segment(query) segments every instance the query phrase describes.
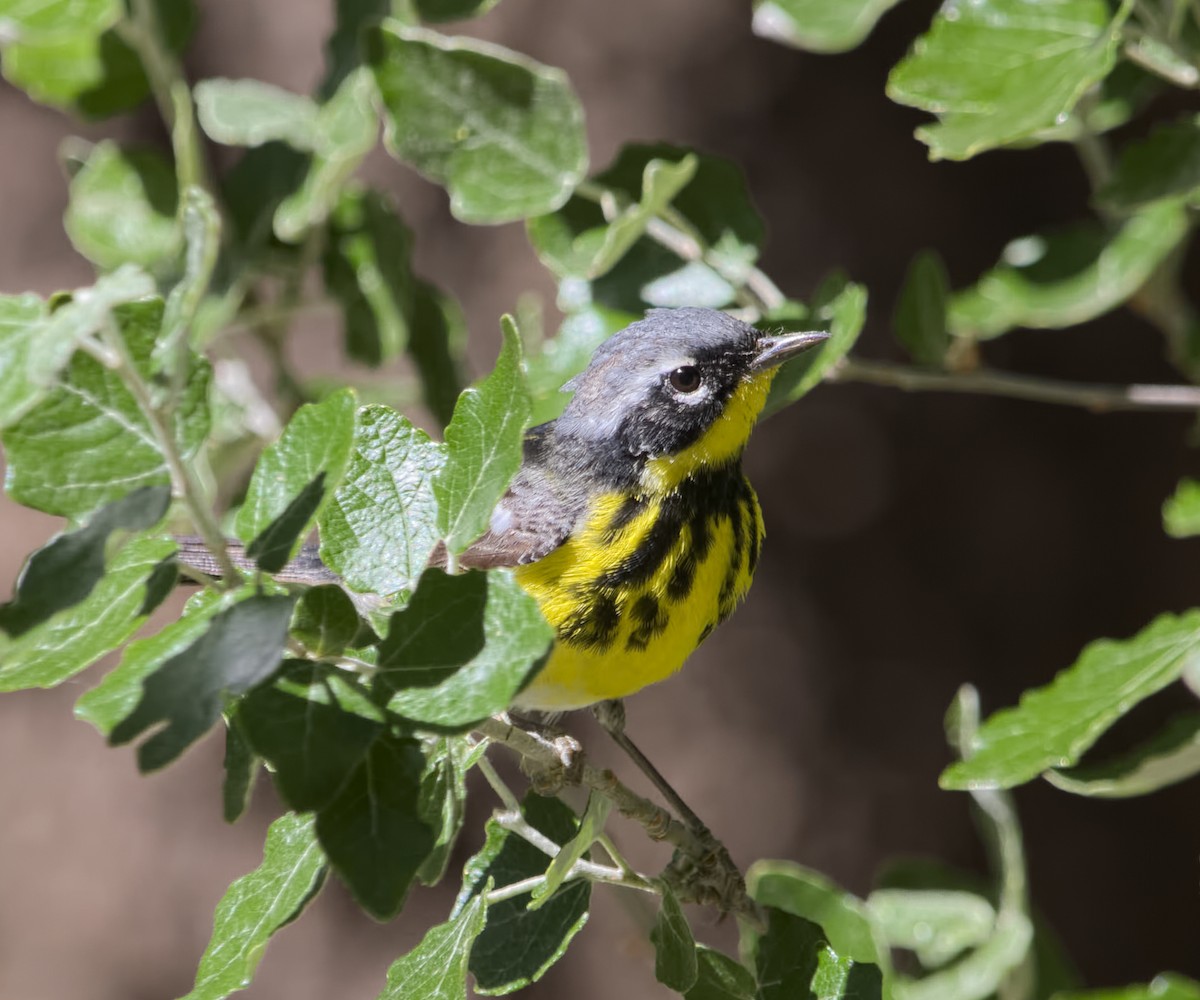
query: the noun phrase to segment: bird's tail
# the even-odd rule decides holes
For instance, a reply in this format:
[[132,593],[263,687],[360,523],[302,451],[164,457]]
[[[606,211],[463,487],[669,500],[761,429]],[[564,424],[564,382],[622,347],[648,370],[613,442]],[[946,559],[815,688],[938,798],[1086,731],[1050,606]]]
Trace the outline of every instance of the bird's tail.
[[[294,559],[287,564],[282,571],[272,575],[281,582],[315,585],[339,582],[339,577],[324,565],[319,558],[318,546],[314,544],[305,544]],[[175,536],[178,547],[177,558],[185,577],[189,568],[211,577],[222,577],[221,567],[202,539],[197,536]],[[243,545],[234,541],[227,541],[227,550],[231,560],[236,568],[248,574],[256,572],[254,561],[247,556]]]

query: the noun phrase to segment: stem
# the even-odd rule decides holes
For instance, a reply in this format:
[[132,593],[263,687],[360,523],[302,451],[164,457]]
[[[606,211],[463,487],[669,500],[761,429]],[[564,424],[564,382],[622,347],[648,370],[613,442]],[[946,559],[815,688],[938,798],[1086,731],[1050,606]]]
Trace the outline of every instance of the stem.
[[908,391],[918,390],[982,394],[1081,407],[1097,412],[1132,411],[1200,411],[1200,386],[1137,384],[1127,386],[1062,382],[1050,379],[984,370],[963,374],[928,371],[891,363],[846,358],[826,376],[832,382],[859,382],[898,388]]
[[103,327],[104,350],[88,337],[81,341],[82,348],[118,374],[143,413],[157,440],[171,479],[174,495],[182,500],[197,531],[216,560],[222,576],[221,585],[226,589],[232,589],[241,583],[242,578],[229,556],[224,537],[204,497],[203,491],[190,466],[181,453],[173,433],[172,420],[155,404],[148,386],[135,366],[120,335],[110,321]]

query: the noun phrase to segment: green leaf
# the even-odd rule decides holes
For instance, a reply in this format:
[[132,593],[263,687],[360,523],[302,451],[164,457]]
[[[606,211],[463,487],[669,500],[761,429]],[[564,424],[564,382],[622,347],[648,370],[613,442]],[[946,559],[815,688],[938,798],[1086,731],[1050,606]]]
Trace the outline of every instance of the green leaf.
[[545,904],[565,882],[578,861],[586,857],[591,847],[602,834],[612,804],[610,799],[591,791],[583,815],[580,819],[577,832],[570,841],[563,843],[546,870],[543,882],[532,889],[529,909],[536,909]]
[[768,909],[766,913],[767,929],[764,934],[748,933],[747,926],[743,925],[743,938],[746,952],[751,958],[759,987],[756,1000],[812,1000],[811,984],[817,971],[820,955],[826,946],[821,928],[813,922],[782,910]]
[[[181,353],[181,347],[194,331],[193,326],[212,280],[220,252],[221,220],[213,195],[203,188],[192,185],[184,189],[182,217],[185,248],[183,274],[168,295],[164,308],[162,335],[155,345],[155,357],[171,377],[179,377],[176,367],[186,355]],[[197,336],[191,339],[195,343],[201,339]]]
[[698,974],[696,982],[685,994],[687,1000],[754,1000],[757,985],[751,972],[729,956],[702,945],[696,945]]
[[414,5],[422,21],[429,23],[464,20],[479,16],[489,11],[498,4],[500,0],[414,0]]
[[748,893],[759,904],[805,918],[819,924],[828,943],[839,955],[864,963],[887,964],[888,951],[876,938],[869,911],[861,900],[845,891],[818,873],[790,861],[757,861],[747,870],[746,881]]
[[299,598],[290,627],[290,633],[304,645],[315,657],[339,656],[354,640],[360,626],[360,620],[351,600],[340,587],[330,584],[308,588]]
[[37,403],[47,388],[32,376],[31,359],[39,348],[39,336],[42,323],[47,314],[45,303],[36,295],[25,294],[14,296],[0,295],[0,371],[4,371],[4,377],[0,379],[0,429],[15,422]]
[[248,263],[260,264],[268,248],[282,253],[280,245],[274,243],[274,218],[279,205],[302,184],[308,172],[312,157],[277,141],[247,150],[228,173],[221,179],[220,188],[235,252],[224,263],[225,268],[234,271]]
[[358,411],[353,448],[343,485],[336,490],[318,520],[321,539],[321,560],[357,592],[385,594],[410,591],[416,584],[439,537],[436,524],[437,510],[431,479],[444,460],[441,448],[389,407],[367,406]]
[[441,426],[450,421],[457,398],[463,387],[461,368],[466,339],[466,323],[460,308],[454,300],[429,284],[418,280],[415,293],[413,327],[410,332],[409,353],[421,379],[424,402]]
[[881,1000],[883,993],[883,983],[880,969],[874,965],[858,963],[837,953],[827,946],[819,955],[817,971],[813,978],[810,989],[813,996],[822,1000]]
[[814,302],[812,313],[813,329],[828,329],[831,337],[821,345],[784,364],[776,376],[760,419],[765,419],[809,392],[819,384],[830,370],[849,353],[861,332],[866,318],[867,291],[863,286],[847,282],[838,289],[830,288]]
[[431,928],[415,949],[395,962],[388,970],[386,987],[376,1000],[411,1000],[418,997],[422,1000],[466,1000],[468,962],[472,947],[483,929],[489,911],[480,895],[464,907],[449,921]]
[[252,690],[239,702],[236,719],[239,729],[255,752],[270,763],[279,793],[292,809],[303,811],[323,809],[343,789],[385,727],[382,719],[361,690],[335,667],[306,660],[288,660],[278,681]]
[[58,536],[34,553],[21,571],[14,600],[0,606],[0,629],[13,637],[20,636],[59,612],[69,609],[86,600],[105,573],[110,536],[117,532],[134,532],[148,530],[164,518],[170,499],[170,490],[165,487],[143,487],[97,511],[84,527]]
[[452,420],[445,430],[446,462],[433,478],[433,491],[438,503],[438,529],[450,553],[459,554],[483,533],[493,510],[521,463],[525,427],[532,407],[521,369],[521,340],[514,321],[509,315],[501,318],[503,344],[493,372],[478,385],[464,391],[456,404]]
[[312,99],[255,79],[232,80],[221,78],[212,78],[197,82],[193,92],[199,123],[209,138],[224,145],[241,146],[257,146],[273,140],[283,141],[300,151],[313,151],[319,145],[318,106]]
[[225,753],[223,761],[224,777],[222,789],[223,816],[226,822],[231,824],[237,821],[247,808],[262,761],[245,739],[236,724],[230,721],[226,729]]
[[251,543],[288,510],[298,496],[320,478],[323,482],[314,503],[310,503],[299,513],[307,515],[288,525],[275,573],[295,553],[310,530],[312,521],[319,513],[324,499],[341,485],[349,462],[354,439],[356,399],[352,389],[342,389],[318,403],[301,406],[292,417],[279,440],[268,447],[259,460],[235,522],[238,536],[244,543]]
[[157,567],[175,551],[174,542],[161,538],[143,538],[130,541],[111,560],[104,575],[82,602],[54,615],[16,640],[0,639],[0,692],[36,687],[52,687],[72,677],[127,640],[145,621],[148,582]]
[[466,223],[502,223],[549,212],[561,205],[584,176],[588,162],[581,106],[564,73],[502,48],[470,38],[449,38],[428,30],[391,22],[367,34],[367,53],[385,108],[385,141],[390,153],[449,190],[451,213]]
[[[689,154],[677,162],[653,159],[646,163],[640,186],[640,199],[619,211],[614,197],[610,206],[602,206],[575,196],[559,211],[527,220],[526,229],[531,242],[543,263],[561,278],[571,276],[593,279],[611,270],[638,239],[642,237],[651,221],[665,210],[672,200],[694,177],[698,164],[697,156]],[[615,215],[609,220],[603,208],[609,208]]]
[[[140,486],[169,483],[168,469],[150,425],[117,373],[85,354],[77,353],[66,370],[63,383],[50,391],[46,398],[3,432],[3,440],[9,464],[7,491],[15,501],[48,513],[79,516]],[[205,439],[209,424],[207,401],[210,370],[207,362],[192,356],[184,394],[175,413],[175,442],[184,460],[189,462]],[[155,300],[116,307],[113,313],[135,366],[144,379],[152,377],[151,354],[162,316],[162,301]],[[87,454],[87,463],[79,462],[79,454]]]
[[134,711],[112,729],[108,738],[113,745],[127,743],[153,727],[156,731],[138,747],[138,767],[145,772],[167,765],[199,738],[219,719],[226,694],[242,694],[268,677],[279,667],[293,601],[290,596],[253,596],[214,616],[202,636],[166,661],[142,681],[143,695]]
[[347,355],[374,367],[397,358],[407,347],[414,330],[417,282],[411,268],[412,235],[386,196],[374,191],[351,190],[343,193],[330,219],[329,236],[323,257],[324,282],[330,294],[342,304]]
[[377,920],[389,920],[399,912],[410,887],[435,843],[434,833],[420,814],[420,794],[424,760],[418,744],[413,739],[384,735],[377,739],[338,794],[317,813],[317,834],[331,864],[363,908]]
[[914,951],[925,969],[938,969],[969,949],[981,945],[991,935],[996,918],[995,909],[985,898],[973,892],[942,889],[880,889],[871,893],[866,904],[873,921],[890,947]]
[[1115,62],[1122,17],[1115,22],[1105,0],[1057,0],[1052,5],[1036,0],[948,0],[935,17],[931,29],[914,44],[911,53],[891,71],[886,91],[893,100],[936,114],[940,122],[917,129],[917,137],[929,146],[931,159],[965,159],[984,151],[1030,137],[1070,113],[1083,93],[1107,76]]
[[246,546],[245,553],[261,571],[268,573],[279,573],[290,560],[294,552],[299,546],[325,496],[326,488],[325,484],[326,472],[322,471],[291,500],[280,514],[272,521]]
[[232,883],[215,910],[212,936],[197,969],[194,988],[183,1000],[222,1000],[233,992],[247,987],[270,939],[279,929],[296,919],[322,886],[325,872],[324,860],[314,834],[312,818],[286,814],[274,822],[268,830],[261,867]]
[[408,607],[393,614],[387,638],[380,645],[376,682],[384,692],[390,692],[388,709],[405,718],[441,729],[462,729],[507,707],[546,652],[554,633],[539,613],[536,602],[518,586],[508,571],[473,572],[452,576],[432,567],[423,575]]
[[532,400],[530,424],[537,425],[556,418],[560,415],[571,397],[570,393],[561,391],[561,386],[585,368],[596,348],[611,336],[636,320],[638,316],[595,306],[589,306],[565,316],[557,335],[543,342],[536,353],[529,356],[526,365],[526,381]]
[[1101,200],[1119,210],[1136,209],[1156,200],[1194,194],[1200,186],[1200,119],[1193,118],[1157,127],[1147,138],[1132,142],[1123,148],[1111,179],[1097,195]]
[[108,139],[94,146],[81,170],[72,177],[64,225],[74,247],[100,269],[114,269],[124,263],[134,263],[160,274],[168,274],[175,269],[184,241],[177,221],[178,193],[173,167],[154,149],[123,148]]
[[1129,640],[1099,640],[1086,647],[1074,665],[1059,674],[1050,685],[1025,692],[1019,706],[995,713],[978,731],[977,748],[971,758],[954,764],[941,774],[941,786],[948,789],[1005,788],[1021,784],[1051,767],[1070,767],[1115,722],[1139,702],[1171,683],[1200,655],[1200,610],[1179,616],[1163,615]]
[[[568,944],[586,923],[591,884],[583,879],[566,884],[542,909],[528,910],[523,894],[490,905],[487,924],[471,950],[469,969],[476,979],[475,992],[485,995],[507,994],[537,981],[565,952]],[[455,913],[461,913],[492,886],[499,888],[542,874],[548,861],[546,855],[519,837],[504,830],[492,819],[486,824],[487,838],[484,847],[467,862]],[[521,807],[527,821],[556,844],[567,843],[576,833],[576,819],[570,809],[559,800],[529,794]]]
[[699,975],[699,966],[696,945],[686,918],[676,897],[669,887],[664,886],[660,911],[650,934],[650,938],[655,947],[655,978],[670,989],[686,994],[697,982]]
[[1162,513],[1165,532],[1175,538],[1189,537],[1200,533],[1200,480],[1184,478],[1179,483],[1174,494],[1164,503]]
[[813,52],[834,53],[847,51],[859,45],[871,31],[879,18],[900,0],[839,0],[835,4],[824,0],[756,0],[752,25],[755,35]]
[[375,86],[369,71],[359,68],[348,76],[326,104],[320,108],[317,119],[317,142],[314,157],[307,174],[299,189],[285,198],[278,207],[274,220],[274,231],[282,241],[299,243],[308,231],[324,223],[334,208],[344,188],[376,143],[380,123],[375,107]]
[[422,778],[419,812],[422,817],[435,832],[435,845],[418,873],[418,877],[424,885],[434,885],[442,879],[464,819],[466,796],[466,774],[487,751],[486,740],[475,743],[465,736],[436,737],[426,748],[426,768]]
[[1169,972],[1158,975],[1149,983],[1108,989],[1080,990],[1057,994],[1062,1000],[1200,1000],[1200,983],[1179,974]]
[[948,325],[955,335],[988,340],[1016,327],[1058,328],[1078,325],[1117,307],[1135,293],[1188,232],[1187,210],[1177,202],[1159,202],[1130,217],[1120,228],[1108,234],[1099,224],[1087,223],[1046,236],[1026,236],[1007,245],[1000,264],[984,275],[974,286],[951,296]]
[[1146,794],[1190,778],[1200,772],[1200,713],[1190,713],[1175,718],[1154,738],[1113,759],[1094,764],[1086,764],[1067,770],[1050,770],[1045,773],[1046,780],[1060,789],[1077,794],[1103,798],[1122,798]]
[[362,64],[364,55],[363,46],[363,35],[367,27],[378,23],[391,12],[393,5],[392,0],[335,0],[335,28],[326,41],[325,49],[326,75],[317,91],[322,100],[328,99],[338,88],[349,74]]
[[948,278],[944,264],[936,251],[922,251],[912,260],[896,308],[894,321],[897,338],[917,363],[930,368],[941,368],[950,342],[947,321]]

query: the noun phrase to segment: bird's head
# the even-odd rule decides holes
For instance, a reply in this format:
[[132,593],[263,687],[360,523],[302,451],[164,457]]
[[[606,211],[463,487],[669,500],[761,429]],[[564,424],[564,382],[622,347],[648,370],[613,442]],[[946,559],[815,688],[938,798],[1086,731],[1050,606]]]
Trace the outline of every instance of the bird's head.
[[694,466],[720,464],[738,459],[765,400],[778,365],[828,338],[824,333],[765,334],[727,314],[709,308],[652,309],[647,316],[611,337],[596,350],[587,368],[563,387],[575,394],[557,423],[557,432],[582,441],[602,442],[642,461],[651,475],[671,480],[690,474]]

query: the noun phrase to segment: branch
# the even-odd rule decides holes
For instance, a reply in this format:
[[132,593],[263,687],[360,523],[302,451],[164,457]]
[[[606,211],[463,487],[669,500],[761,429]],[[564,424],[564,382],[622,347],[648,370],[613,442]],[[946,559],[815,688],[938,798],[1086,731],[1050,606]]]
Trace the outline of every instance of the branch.
[[962,374],[923,370],[892,363],[846,358],[826,376],[827,380],[838,382],[859,382],[898,388],[908,391],[932,391],[981,394],[1081,407],[1096,412],[1133,411],[1200,411],[1200,386],[1136,384],[1128,386],[1063,382],[1051,379],[985,370]]

